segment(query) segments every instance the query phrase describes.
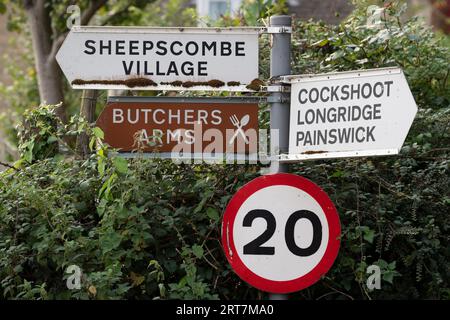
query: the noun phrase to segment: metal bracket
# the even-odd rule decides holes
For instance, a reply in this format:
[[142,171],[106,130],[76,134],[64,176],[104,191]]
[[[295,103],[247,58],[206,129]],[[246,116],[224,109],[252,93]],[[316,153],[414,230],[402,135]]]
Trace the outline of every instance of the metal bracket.
[[261,89],[262,92],[274,92],[285,93],[289,93],[291,90],[290,86],[278,85],[271,85],[267,86],[262,86]]
[[289,103],[290,101],[290,97],[286,97],[281,95],[281,96],[279,95],[275,96],[271,95],[266,98],[266,102],[271,103]]
[[282,26],[278,27],[267,27],[263,29],[263,33],[271,34],[288,33],[292,33],[292,27]]

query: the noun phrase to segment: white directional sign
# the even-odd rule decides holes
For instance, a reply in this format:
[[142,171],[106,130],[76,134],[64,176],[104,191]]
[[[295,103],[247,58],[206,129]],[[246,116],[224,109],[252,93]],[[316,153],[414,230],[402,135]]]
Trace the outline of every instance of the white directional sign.
[[291,83],[290,135],[289,140],[289,155],[280,157],[286,161],[293,160],[379,155],[397,154],[401,148],[417,111],[417,107],[402,70],[398,68],[385,68],[381,69],[366,70],[315,75],[287,76],[283,79]]
[[140,27],[78,27],[73,28],[65,40],[56,57],[61,68],[73,88],[91,89],[180,90],[207,90],[250,91],[245,87],[258,77],[258,38],[261,28],[162,28]]

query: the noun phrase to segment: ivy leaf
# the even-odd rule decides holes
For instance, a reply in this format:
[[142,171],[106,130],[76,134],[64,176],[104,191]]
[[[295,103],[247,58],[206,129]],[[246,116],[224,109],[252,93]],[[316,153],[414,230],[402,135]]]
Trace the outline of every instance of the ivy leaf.
[[145,276],[142,276],[133,272],[130,273],[130,278],[132,279],[133,285],[134,287],[138,286],[144,282],[145,278]]
[[204,253],[204,251],[202,247],[198,245],[194,245],[193,247],[192,245],[192,250],[194,254],[197,258],[202,258]]
[[93,130],[93,132],[94,136],[100,139],[104,139],[104,134],[103,130],[98,127],[94,127]]
[[96,296],[97,292],[97,290],[95,286],[91,285],[88,289],[89,292],[94,296]]
[[117,172],[124,174],[126,174],[128,170],[128,164],[127,160],[121,157],[115,157],[113,160],[113,164]]
[[329,39],[322,39],[324,40],[320,40],[312,44],[312,46],[315,46],[322,47],[329,43]]
[[395,274],[394,272],[390,271],[386,272],[385,272],[382,277],[384,281],[385,281],[391,284],[393,283],[393,278]]
[[365,240],[370,243],[373,243],[374,238],[375,234],[374,230],[365,230],[363,237],[364,239]]
[[108,232],[108,233],[101,237],[101,241],[100,242],[102,246],[103,252],[104,253],[110,252],[111,251],[115,249],[120,245],[121,241],[121,237],[118,233],[114,232]]
[[47,143],[49,143],[49,144],[54,142],[58,140],[57,137],[52,135],[53,136],[51,136],[47,139]]
[[216,221],[220,220],[219,219],[219,214],[217,210],[213,208],[209,207],[211,208],[208,208],[206,212],[208,217],[213,220]]

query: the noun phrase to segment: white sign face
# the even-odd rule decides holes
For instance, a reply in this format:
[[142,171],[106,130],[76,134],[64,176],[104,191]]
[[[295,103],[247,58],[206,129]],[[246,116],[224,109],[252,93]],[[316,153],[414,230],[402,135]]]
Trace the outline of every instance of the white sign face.
[[417,107],[406,80],[401,69],[397,68],[379,69],[316,75],[294,76],[286,76],[292,84],[291,93],[289,154],[285,160],[296,160],[343,157],[397,154],[401,148],[417,111]]
[[250,91],[244,87],[258,77],[258,42],[259,28],[165,28],[131,27],[74,27],[65,40],[56,57],[61,68],[73,88],[92,89],[179,90],[200,89],[204,90],[216,89],[234,91]]
[[[245,201],[238,211],[234,225],[234,242],[243,263],[258,276],[274,281],[290,281],[304,276],[320,263],[327,247],[329,234],[327,218],[319,203],[307,193],[295,187],[283,185],[266,187],[256,192]],[[285,231],[289,216],[300,209],[313,212],[320,222],[321,236],[317,243],[319,244],[312,254],[308,256],[299,256],[291,252],[287,245]],[[272,214],[275,220],[275,230],[272,237],[263,246],[274,247],[273,255],[264,255],[246,254],[243,248],[257,238],[267,230],[267,221],[263,219],[255,219],[250,227],[244,227],[244,219],[254,208],[263,208]],[[301,219],[295,222],[294,231],[296,245],[301,248],[307,248],[312,245],[314,232],[312,221],[305,219]]]

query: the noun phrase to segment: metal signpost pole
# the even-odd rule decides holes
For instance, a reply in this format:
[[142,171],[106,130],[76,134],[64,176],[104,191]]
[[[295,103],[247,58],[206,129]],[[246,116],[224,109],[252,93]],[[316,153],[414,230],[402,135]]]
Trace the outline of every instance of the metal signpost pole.
[[[270,75],[271,79],[280,76],[291,74],[291,20],[290,16],[283,15],[281,16],[274,16],[270,17],[270,26],[269,33],[271,33]],[[278,139],[271,139],[271,153],[275,150],[285,154],[288,150],[289,140],[290,103],[289,105],[289,93],[283,93],[281,87],[281,83],[278,81],[271,85],[280,87],[279,91],[271,93],[269,101],[270,105],[270,130],[278,130]],[[288,171],[288,164],[272,160],[270,167],[270,173],[274,174]],[[270,300],[286,300],[289,296],[281,294],[270,294]]]
[[[291,25],[291,16],[274,16],[270,17],[270,27],[269,31],[271,35],[270,74],[271,79],[279,76],[291,74],[291,67],[290,63],[291,57],[291,35],[290,31]],[[278,92],[273,92],[270,96],[269,100],[270,106],[270,130],[278,130],[278,139],[276,139],[276,133],[271,141],[272,148],[271,152],[279,150],[280,153],[287,153],[289,142],[289,116],[290,112],[289,93],[285,93],[281,92],[282,85],[280,81],[276,81],[272,84],[273,88],[279,88]],[[270,173],[274,173],[287,172],[287,164],[272,160],[270,168]]]

